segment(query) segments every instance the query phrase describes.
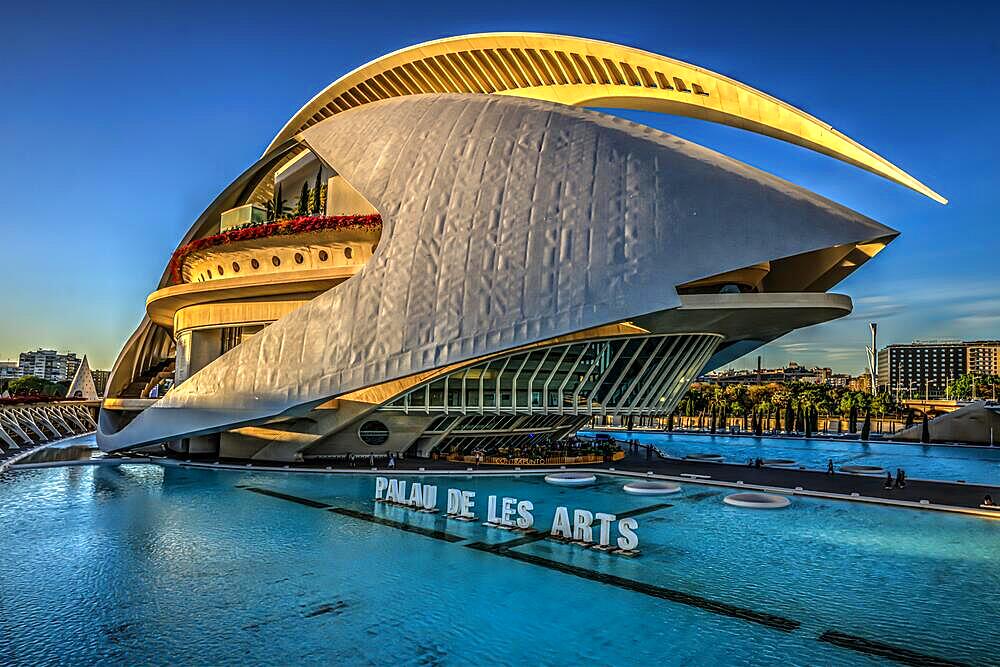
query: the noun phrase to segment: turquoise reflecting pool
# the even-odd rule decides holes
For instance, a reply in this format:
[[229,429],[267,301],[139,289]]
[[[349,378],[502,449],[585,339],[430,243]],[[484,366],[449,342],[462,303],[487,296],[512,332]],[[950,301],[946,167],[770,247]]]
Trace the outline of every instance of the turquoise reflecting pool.
[[[665,455],[679,458],[689,454],[710,452],[723,455],[726,463],[742,464],[753,458],[788,458],[813,470],[826,470],[827,462],[831,457],[836,465],[875,465],[895,473],[897,468],[905,469],[908,477],[949,481],[962,480],[969,483],[1000,485],[1000,447],[971,447],[874,442],[862,443],[858,441],[702,435],[606,431],[595,431],[608,433],[620,441],[631,438],[654,446]],[[594,431],[582,431],[581,435],[593,435]]]
[[[600,476],[597,485],[582,489],[553,487],[538,477],[420,477],[439,486],[439,507],[449,486],[476,491],[476,513],[485,520],[486,495],[533,500],[536,527],[548,528],[556,505],[615,513],[637,511],[640,557],[630,559],[542,539],[492,553],[491,546],[519,535],[373,502],[373,477],[201,470],[145,464],[24,469],[0,477],[0,665],[114,664],[581,664],[852,665],[889,664],[872,654],[819,639],[846,636],[969,664],[997,664],[1000,659],[1000,521],[800,498],[785,510],[755,511],[725,506],[720,489],[690,484],[673,496],[643,499],[621,491],[624,480]],[[438,538],[399,529],[399,523],[438,532]],[[760,618],[782,618],[792,626],[774,627]],[[749,611],[751,619],[726,614],[732,607]]]

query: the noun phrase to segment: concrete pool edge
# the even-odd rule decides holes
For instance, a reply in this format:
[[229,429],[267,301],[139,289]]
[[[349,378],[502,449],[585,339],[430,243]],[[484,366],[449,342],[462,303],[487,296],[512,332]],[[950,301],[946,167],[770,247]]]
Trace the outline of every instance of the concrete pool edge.
[[39,466],[43,464],[20,464],[18,462],[36,453],[48,448],[57,446],[72,440],[94,435],[97,431],[88,431],[90,432],[67,436],[56,440],[36,444],[33,446],[25,448],[17,447],[17,451],[11,457],[0,461],[0,474],[9,469],[14,469],[15,464],[19,468],[25,468]]
[[682,430],[629,430],[609,427],[598,429],[580,429],[577,434],[609,433],[639,435],[652,435],[712,437],[744,438],[761,439],[769,438],[794,441],[813,440],[830,442],[866,444],[887,444],[894,445],[943,447],[961,449],[980,449],[992,451],[1000,451],[1000,443],[992,445],[982,445],[958,442],[934,442],[926,443],[894,440],[880,437],[867,440],[830,434],[814,434],[808,437],[801,435],[792,435],[781,433],[764,433],[760,435],[742,432],[737,433]]

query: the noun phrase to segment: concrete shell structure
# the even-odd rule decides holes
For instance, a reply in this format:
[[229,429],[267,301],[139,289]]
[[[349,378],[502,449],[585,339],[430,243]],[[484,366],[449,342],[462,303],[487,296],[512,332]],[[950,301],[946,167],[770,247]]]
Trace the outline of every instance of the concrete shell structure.
[[[147,301],[147,316],[115,364],[100,422],[99,443],[107,451],[162,443],[187,455],[287,460],[369,452],[483,448],[540,435],[557,439],[597,415],[664,415],[671,411],[696,373],[727,362],[789,331],[848,314],[850,299],[825,292],[890,242],[896,232],[829,200],[705,148],[631,122],[566,104],[600,103],[657,99],[661,109],[735,124],[747,102],[722,117],[671,99],[685,95],[724,100],[727,89],[754,90],[682,63],[591,40],[537,36],[486,35],[433,43],[387,56],[336,83],[296,115],[258,162],[225,190],[188,233],[159,289]],[[328,217],[262,235],[259,230],[219,236],[220,215],[237,207],[281,199],[281,191],[314,171]],[[933,196],[911,177],[832,130],[816,134],[804,114],[784,123],[779,115],[763,123],[759,108],[752,128],[827,152]],[[614,71],[665,85],[587,82],[582,63],[603,63],[605,76]],[[570,68],[528,66],[548,62],[543,40],[564,43]],[[423,81],[452,82],[442,90],[401,84],[427,69]],[[467,64],[463,87],[444,63]],[[485,81],[522,84],[486,91]],[[158,392],[173,375],[174,386],[164,397]],[[468,45],[494,44],[479,55]],[[607,58],[593,56],[597,45],[609,50]]]

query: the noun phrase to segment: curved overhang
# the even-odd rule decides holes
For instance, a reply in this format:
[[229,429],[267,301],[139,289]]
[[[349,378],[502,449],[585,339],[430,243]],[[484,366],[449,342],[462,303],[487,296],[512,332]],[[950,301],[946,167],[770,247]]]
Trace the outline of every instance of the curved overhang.
[[259,275],[250,275],[222,280],[179,284],[166,287],[153,293],[147,298],[146,307],[148,317],[156,324],[167,329],[173,329],[174,317],[179,310],[194,306],[236,300],[248,300],[282,296],[286,297],[304,295],[311,297],[328,290],[348,279],[358,271],[356,266],[343,266],[328,269],[275,273]]
[[674,286],[716,274],[825,248],[867,243],[894,235],[895,231],[822,197],[709,150],[616,117],[548,102],[502,96],[426,95],[386,101],[339,115],[307,131],[302,139],[383,214],[383,238],[370,261],[336,289],[325,291],[203,368],[118,431],[104,421],[97,437],[102,450],[111,450],[223,430],[308,411],[323,402],[377,384],[594,327],[628,321],[684,305]]
[[748,130],[816,151],[889,179],[943,204],[948,200],[882,157],[822,121],[781,100],[718,73],[654,53],[594,39],[538,33],[517,32],[476,34],[435,40],[402,49],[376,59],[343,76],[315,96],[288,121],[265,152],[265,156],[309,127],[334,115],[362,105],[395,97],[432,93],[499,94],[539,99],[568,105],[642,110],[690,117]]

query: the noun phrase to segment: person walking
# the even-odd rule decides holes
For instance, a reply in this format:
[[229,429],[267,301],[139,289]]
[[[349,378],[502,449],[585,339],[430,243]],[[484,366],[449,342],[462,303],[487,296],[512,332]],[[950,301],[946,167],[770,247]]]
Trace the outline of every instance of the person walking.
[[390,452],[388,456],[388,467],[390,470],[395,469],[396,462],[394,454]]
[[828,458],[827,470],[827,474],[830,475],[834,475],[834,464],[832,458],[830,458],[829,460]]
[[892,489],[893,487],[893,478],[891,472],[887,472],[887,477],[884,486],[885,489]]

